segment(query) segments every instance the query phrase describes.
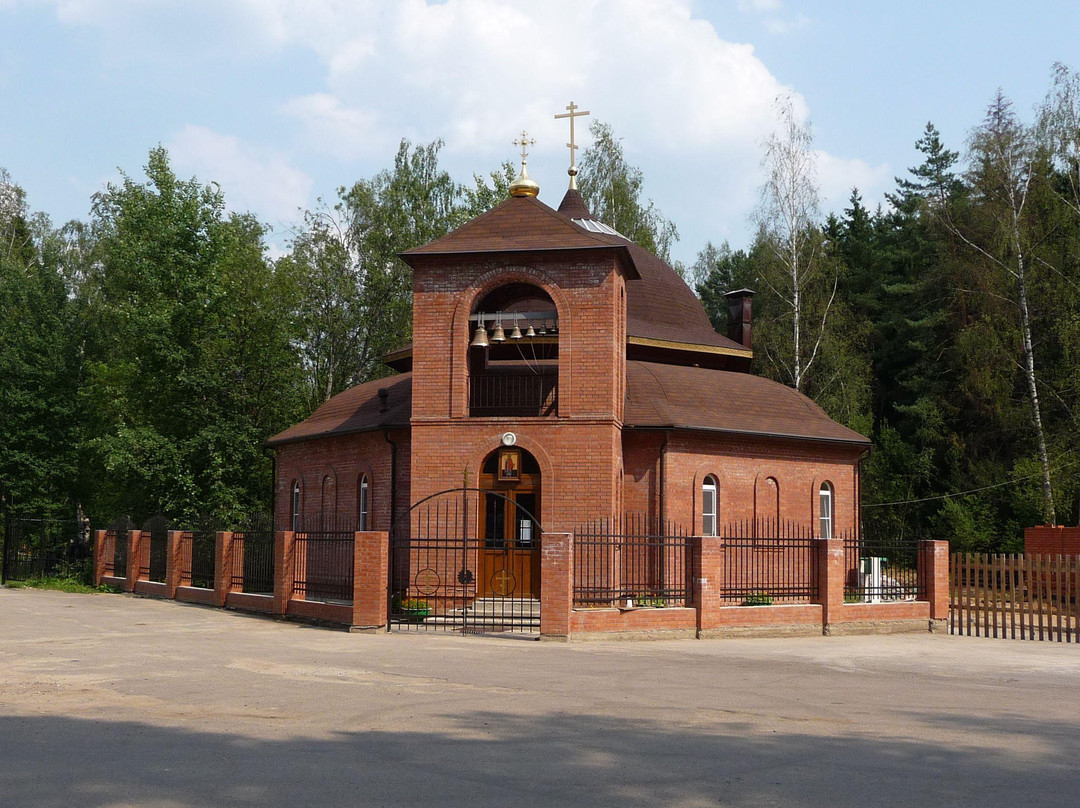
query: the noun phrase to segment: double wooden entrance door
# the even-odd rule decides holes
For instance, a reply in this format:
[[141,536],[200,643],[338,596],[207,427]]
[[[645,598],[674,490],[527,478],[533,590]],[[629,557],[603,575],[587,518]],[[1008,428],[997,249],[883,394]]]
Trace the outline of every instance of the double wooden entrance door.
[[483,597],[539,598],[540,593],[540,560],[539,547],[540,493],[538,481],[531,479],[532,475],[523,474],[521,481],[510,484],[501,484],[492,479],[494,475],[483,475],[480,486],[486,490],[481,496],[483,517],[480,556],[480,575],[478,594]]

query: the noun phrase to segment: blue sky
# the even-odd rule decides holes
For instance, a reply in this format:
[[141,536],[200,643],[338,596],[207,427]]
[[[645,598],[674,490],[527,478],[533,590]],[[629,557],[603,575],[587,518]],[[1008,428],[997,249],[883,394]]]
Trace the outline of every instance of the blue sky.
[[773,98],[793,92],[797,109],[813,122],[825,211],[842,209],[854,184],[872,206],[893,186],[893,177],[920,161],[913,145],[928,120],[937,124],[950,148],[959,149],[999,86],[1027,119],[1045,93],[1054,60],[1080,70],[1080,2],[803,2],[784,0],[310,0],[0,0],[0,163],[26,191],[31,209],[46,211],[56,222],[89,217],[91,195],[123,171],[139,177],[149,149],[160,142],[168,147],[177,173],[220,183],[232,209],[251,210],[274,228],[275,252],[283,248],[302,208],[390,165],[398,141],[444,139],[443,164],[461,181],[516,156],[511,141],[524,127],[536,140],[529,172],[541,185],[541,199],[556,206],[566,186],[566,124],[552,119],[571,99],[614,127],[630,160],[645,171],[646,193],[681,230],[674,257],[689,263],[708,239],[745,247],[760,180],[760,142],[773,129]]

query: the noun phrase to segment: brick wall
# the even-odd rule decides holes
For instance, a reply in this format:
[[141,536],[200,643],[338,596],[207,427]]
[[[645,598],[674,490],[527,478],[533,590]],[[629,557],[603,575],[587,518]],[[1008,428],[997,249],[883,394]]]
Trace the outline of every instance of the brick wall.
[[834,514],[834,535],[857,529],[858,492],[857,465],[861,449],[826,444],[761,437],[740,437],[684,432],[671,432],[664,452],[665,434],[628,432],[623,434],[624,484],[623,500],[627,510],[660,516],[662,499],[663,517],[682,525],[691,532],[701,531],[701,486],[707,474],[718,479],[720,528],[734,521],[777,518],[813,527],[816,536],[819,529],[819,489],[824,481],[833,486]]
[[1024,538],[1025,554],[1047,554],[1080,555],[1080,526],[1074,527],[1043,525],[1025,529]]
[[[355,521],[358,511],[357,497],[360,474],[369,475],[369,529],[388,531],[391,523],[390,498],[391,446],[386,442],[382,431],[323,438],[284,445],[277,448],[277,473],[275,497],[276,523],[280,527],[290,527],[291,492],[294,480],[301,484],[301,516],[308,521],[318,518],[325,499],[344,517]],[[396,512],[399,516],[408,509],[410,502],[410,441],[408,429],[389,430],[389,436],[397,445],[397,477]],[[332,496],[323,497],[323,481],[329,479]]]

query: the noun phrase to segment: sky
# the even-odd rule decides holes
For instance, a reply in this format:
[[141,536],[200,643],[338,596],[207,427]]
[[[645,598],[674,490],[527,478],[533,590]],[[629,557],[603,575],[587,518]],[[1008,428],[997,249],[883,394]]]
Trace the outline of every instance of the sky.
[[[707,241],[747,247],[762,179],[761,144],[775,128],[775,99],[784,94],[813,129],[823,212],[842,211],[854,186],[873,209],[894,186],[894,179],[922,161],[914,145],[929,120],[958,151],[1000,87],[1026,120],[1046,93],[1055,60],[1080,70],[1080,2],[908,1],[899,3],[772,0],[61,0],[0,0],[0,164],[26,192],[30,210],[47,212],[55,223],[90,217],[91,197],[123,173],[140,179],[151,147],[165,145],[177,174],[221,185],[230,209],[253,212],[271,227],[271,254],[281,254],[307,209],[391,165],[399,141],[445,141],[440,163],[460,182],[517,158],[512,142],[523,129],[534,139],[528,172],[541,186],[540,200],[556,208],[567,186],[568,123],[553,119],[572,101],[614,129],[630,162],[644,171],[646,195],[680,230],[672,256],[689,265]],[[579,118],[577,141],[586,148],[591,140]]]

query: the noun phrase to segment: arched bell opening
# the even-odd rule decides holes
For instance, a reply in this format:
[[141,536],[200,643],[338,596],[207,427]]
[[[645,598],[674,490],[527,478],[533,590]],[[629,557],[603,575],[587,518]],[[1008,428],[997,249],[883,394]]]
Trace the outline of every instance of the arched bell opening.
[[495,288],[476,303],[468,320],[470,335],[468,368],[470,377],[469,400],[471,417],[544,416],[557,414],[559,321],[556,305],[546,291],[532,284],[513,282]]

